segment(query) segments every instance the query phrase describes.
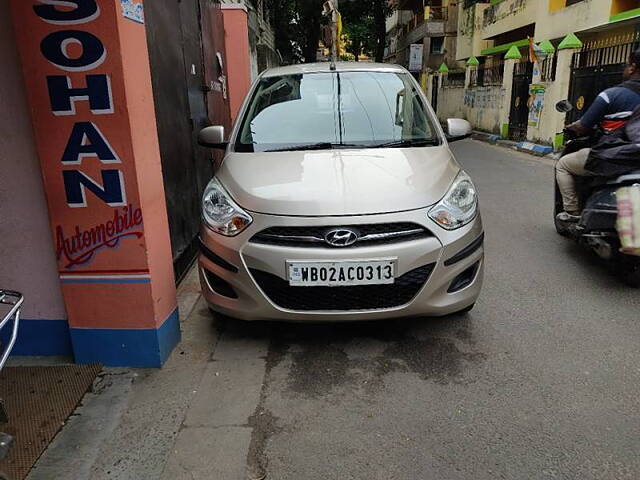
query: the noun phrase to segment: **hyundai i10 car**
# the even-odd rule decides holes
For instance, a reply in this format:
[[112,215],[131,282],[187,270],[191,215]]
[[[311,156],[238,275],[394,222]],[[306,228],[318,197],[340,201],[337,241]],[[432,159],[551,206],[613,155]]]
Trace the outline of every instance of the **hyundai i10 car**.
[[199,135],[200,145],[225,149],[225,157],[203,194],[199,268],[203,294],[212,310],[241,320],[344,321],[423,316],[440,316],[472,309],[480,292],[483,274],[483,231],[475,185],[453,157],[447,142],[468,137],[472,129],[466,120],[449,119],[443,131],[417,81],[403,68],[386,64],[345,63],[333,65],[326,63],[283,67],[265,71],[251,88],[228,139],[222,127],[206,127]]

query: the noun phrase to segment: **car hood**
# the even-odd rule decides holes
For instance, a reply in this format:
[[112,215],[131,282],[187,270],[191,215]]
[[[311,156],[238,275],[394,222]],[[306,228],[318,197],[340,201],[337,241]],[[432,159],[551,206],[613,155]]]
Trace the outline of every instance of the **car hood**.
[[216,176],[239,205],[250,211],[267,214],[305,216],[334,216],[388,213],[422,208],[438,202],[444,195],[460,169],[446,146],[418,148],[400,148],[253,153],[230,153],[223,163]]

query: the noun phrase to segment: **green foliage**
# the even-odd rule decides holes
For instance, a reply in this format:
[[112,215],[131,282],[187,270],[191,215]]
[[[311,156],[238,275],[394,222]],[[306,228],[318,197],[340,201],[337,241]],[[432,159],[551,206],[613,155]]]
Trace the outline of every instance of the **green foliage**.
[[276,42],[276,47],[286,63],[312,62],[316,60],[322,25],[327,22],[322,13],[323,0],[267,0],[267,4],[271,17],[271,21],[275,32]]
[[347,51],[354,55],[356,60],[363,54],[373,57],[378,61],[383,61],[386,32],[385,26],[386,19],[394,9],[387,0],[340,0],[340,9],[342,16]]
[[[324,0],[266,0],[271,16],[276,38],[276,47],[286,63],[315,62],[321,36],[322,26],[327,24],[328,19],[322,15]],[[339,7],[343,21],[343,32],[346,38],[346,49],[356,61],[363,53],[382,61],[385,42],[385,18],[394,10],[389,5],[387,0],[340,0]]]

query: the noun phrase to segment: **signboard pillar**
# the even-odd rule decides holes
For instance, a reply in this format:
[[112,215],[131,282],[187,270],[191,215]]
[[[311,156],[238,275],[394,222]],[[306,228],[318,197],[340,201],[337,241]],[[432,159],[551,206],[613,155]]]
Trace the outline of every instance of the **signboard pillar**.
[[161,366],[180,337],[174,278],[142,5],[141,0],[11,0],[12,12],[46,193],[54,245],[76,361],[80,363],[97,362],[112,366]]

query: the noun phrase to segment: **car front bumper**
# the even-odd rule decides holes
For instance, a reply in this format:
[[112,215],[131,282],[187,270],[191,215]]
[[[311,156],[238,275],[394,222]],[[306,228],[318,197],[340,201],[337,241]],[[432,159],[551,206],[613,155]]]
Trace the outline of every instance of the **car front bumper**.
[[[254,222],[237,237],[224,237],[203,226],[200,237],[201,251],[199,258],[199,271],[203,294],[211,309],[234,318],[246,320],[274,320],[295,322],[318,321],[322,322],[368,320],[421,316],[441,316],[459,311],[475,303],[480,293],[484,269],[483,227],[479,213],[471,223],[455,231],[445,231],[428,218],[426,209],[389,214],[343,217],[311,217],[307,218],[267,215],[252,213]],[[390,308],[327,310],[298,310],[279,306],[260,286],[255,274],[256,270],[270,275],[282,286],[287,279],[287,261],[346,261],[382,259],[397,258],[397,278],[427,265],[432,269],[427,279],[410,301]],[[423,226],[432,233],[430,237],[378,245],[341,248],[301,247],[262,244],[249,241],[254,235],[268,228],[283,226],[316,226],[331,227],[392,223],[409,222]],[[452,286],[461,278],[467,278],[464,287],[451,293]],[[330,287],[348,289],[353,287]]]

